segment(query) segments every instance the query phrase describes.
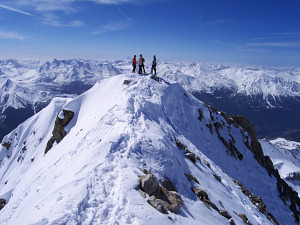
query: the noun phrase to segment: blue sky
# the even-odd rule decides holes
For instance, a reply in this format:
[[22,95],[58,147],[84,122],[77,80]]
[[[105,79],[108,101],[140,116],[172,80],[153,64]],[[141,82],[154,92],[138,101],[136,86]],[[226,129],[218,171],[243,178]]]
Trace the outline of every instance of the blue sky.
[[158,59],[182,61],[198,61],[218,63],[230,63],[273,66],[300,66],[300,0],[294,0],[153,0],[12,0],[1,0],[0,5],[0,58],[106,58],[119,59],[142,53],[147,58],[151,59],[153,54],[156,54]]

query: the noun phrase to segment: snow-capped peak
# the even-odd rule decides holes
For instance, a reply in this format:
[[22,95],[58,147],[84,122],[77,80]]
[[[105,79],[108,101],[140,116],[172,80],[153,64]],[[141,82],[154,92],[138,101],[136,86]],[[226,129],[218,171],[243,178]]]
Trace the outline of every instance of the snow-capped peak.
[[[279,197],[275,178],[269,174],[257,161],[247,146],[251,143],[248,134],[236,124],[229,122],[225,115],[200,102],[177,83],[158,82],[147,76],[140,76],[133,74],[123,74],[98,82],[93,88],[74,99],[54,98],[50,105],[19,126],[12,132],[4,137],[0,151],[0,198],[5,200],[4,208],[0,212],[0,224],[221,224],[232,223],[241,224],[246,221],[256,224],[272,224],[272,215],[281,223],[294,224],[294,219],[289,208]],[[158,211],[148,203],[154,198],[140,189],[140,177],[146,169],[159,180],[167,178],[172,181],[183,202],[178,214],[170,212],[166,215]],[[67,124],[59,124],[65,117],[65,111],[71,111],[75,114]],[[54,142],[56,133],[59,129],[67,132],[63,139],[58,142]],[[52,148],[44,155],[44,150],[49,142],[53,143]],[[205,198],[199,196],[200,189],[206,193]]]

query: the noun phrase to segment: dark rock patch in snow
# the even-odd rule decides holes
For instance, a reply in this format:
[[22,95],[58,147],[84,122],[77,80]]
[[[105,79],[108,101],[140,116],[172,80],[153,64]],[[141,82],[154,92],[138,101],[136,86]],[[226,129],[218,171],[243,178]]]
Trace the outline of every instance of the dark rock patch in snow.
[[139,184],[140,189],[146,193],[150,196],[148,199],[148,203],[160,212],[164,214],[168,214],[168,211],[173,212],[171,213],[179,214],[179,208],[183,203],[181,197],[170,179],[165,179],[161,180],[161,185],[159,185],[159,183],[157,179],[154,175],[149,173],[143,176],[140,176],[140,186]]
[[59,115],[57,115],[54,128],[52,132],[53,136],[50,138],[48,142],[44,153],[46,154],[52,147],[55,140],[58,143],[65,137],[67,133],[64,129],[64,127],[68,125],[68,124],[72,119],[74,115],[74,112],[66,110],[63,110],[63,118],[60,118]]

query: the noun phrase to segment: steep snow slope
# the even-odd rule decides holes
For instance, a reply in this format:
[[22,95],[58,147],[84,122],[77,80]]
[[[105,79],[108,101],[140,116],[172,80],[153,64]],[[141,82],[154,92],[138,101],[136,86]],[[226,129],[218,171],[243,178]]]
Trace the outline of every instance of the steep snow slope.
[[[0,151],[1,166],[0,171],[0,199],[6,199],[7,203],[0,212],[0,224],[166,224],[229,224],[229,220],[220,215],[218,211],[206,206],[192,191],[191,187],[197,187],[206,191],[210,199],[218,208],[227,210],[237,224],[244,224],[238,214],[244,214],[252,224],[273,224],[258,209],[232,180],[234,178],[242,182],[247,189],[263,199],[269,212],[282,224],[295,224],[294,220],[289,209],[278,196],[275,178],[269,176],[266,170],[260,166],[244,143],[248,134],[239,127],[228,123],[222,115],[213,111],[193,97],[178,84],[159,83],[146,76],[129,75],[116,76],[97,83],[93,88],[73,100],[59,98],[53,99],[50,105],[19,126],[3,139],[3,145]],[[171,213],[167,216],[159,212],[147,203],[148,195],[144,199],[139,190],[139,175],[143,175],[141,168],[147,169],[159,179],[168,178],[173,182],[184,203],[178,215]],[[74,117],[65,128],[67,135],[44,156],[44,151],[54,125],[55,118],[58,113],[63,118],[62,109],[74,112]],[[201,160],[194,163],[184,156],[184,151],[177,146],[176,140],[183,144],[193,153],[199,156]],[[235,143],[236,150],[233,155],[224,145],[223,141]],[[200,183],[188,182],[186,175],[192,174]],[[123,84],[123,80],[130,80],[130,84]]]
[[50,102],[53,97],[73,97],[84,92],[93,86],[98,81],[107,77],[122,73],[119,69],[113,66],[112,62],[105,61],[73,59],[69,60],[51,60],[46,62],[33,60],[0,60],[0,111],[0,139],[22,122],[46,106]]
[[260,141],[264,151],[265,155],[271,156],[270,157],[274,163],[274,167],[278,170],[280,174],[287,182],[293,189],[300,193],[300,143],[286,140],[282,138],[280,138],[273,140],[269,141],[265,139],[261,140]]

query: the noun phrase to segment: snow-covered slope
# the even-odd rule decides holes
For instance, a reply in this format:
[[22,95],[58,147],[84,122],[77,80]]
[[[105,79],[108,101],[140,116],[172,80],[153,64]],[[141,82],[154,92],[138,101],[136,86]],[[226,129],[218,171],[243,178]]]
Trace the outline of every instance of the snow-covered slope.
[[[251,143],[247,132],[236,124],[229,122],[227,118],[196,99],[177,83],[157,82],[147,76],[128,75],[115,76],[97,83],[93,88],[74,99],[56,98],[44,109],[20,125],[3,139],[0,155],[1,162],[0,171],[0,199],[5,199],[7,203],[0,212],[0,224],[169,224],[229,224],[229,220],[220,214],[218,210],[227,210],[236,224],[243,224],[246,217],[253,224],[272,224],[268,218],[272,213],[281,224],[294,224],[295,220],[289,208],[290,201],[287,197],[286,205],[279,197],[276,178],[268,173],[254,158],[247,145]],[[160,213],[147,202],[149,195],[142,196],[139,187],[139,176],[145,175],[140,169],[147,169],[160,180],[167,178],[172,181],[183,201],[178,214],[171,213],[167,215]],[[60,119],[64,119],[63,110],[74,112],[74,117],[65,127],[67,134],[61,142],[55,143],[47,154],[43,154],[48,141],[51,137],[57,113]],[[203,189],[218,209],[214,209],[199,199],[192,191],[192,187]],[[243,192],[245,188],[254,194],[257,201],[263,200],[266,205],[266,209],[259,203],[254,204]],[[245,187],[243,191],[231,178],[241,181]],[[194,162],[186,157],[194,154],[200,157]],[[187,180],[187,174],[193,175],[194,181]]]
[[260,141],[264,151],[265,155],[271,156],[270,157],[274,163],[274,167],[278,170],[280,174],[293,189],[300,193],[300,142],[289,141],[282,138],[279,138],[274,140],[269,141],[265,139],[261,140]]
[[53,97],[73,97],[84,92],[93,86],[98,81],[108,76],[113,76],[122,72],[109,61],[83,60],[79,59],[65,60],[52,60],[48,61],[28,60],[0,60],[0,121],[0,139],[22,122],[46,106],[50,102]]

